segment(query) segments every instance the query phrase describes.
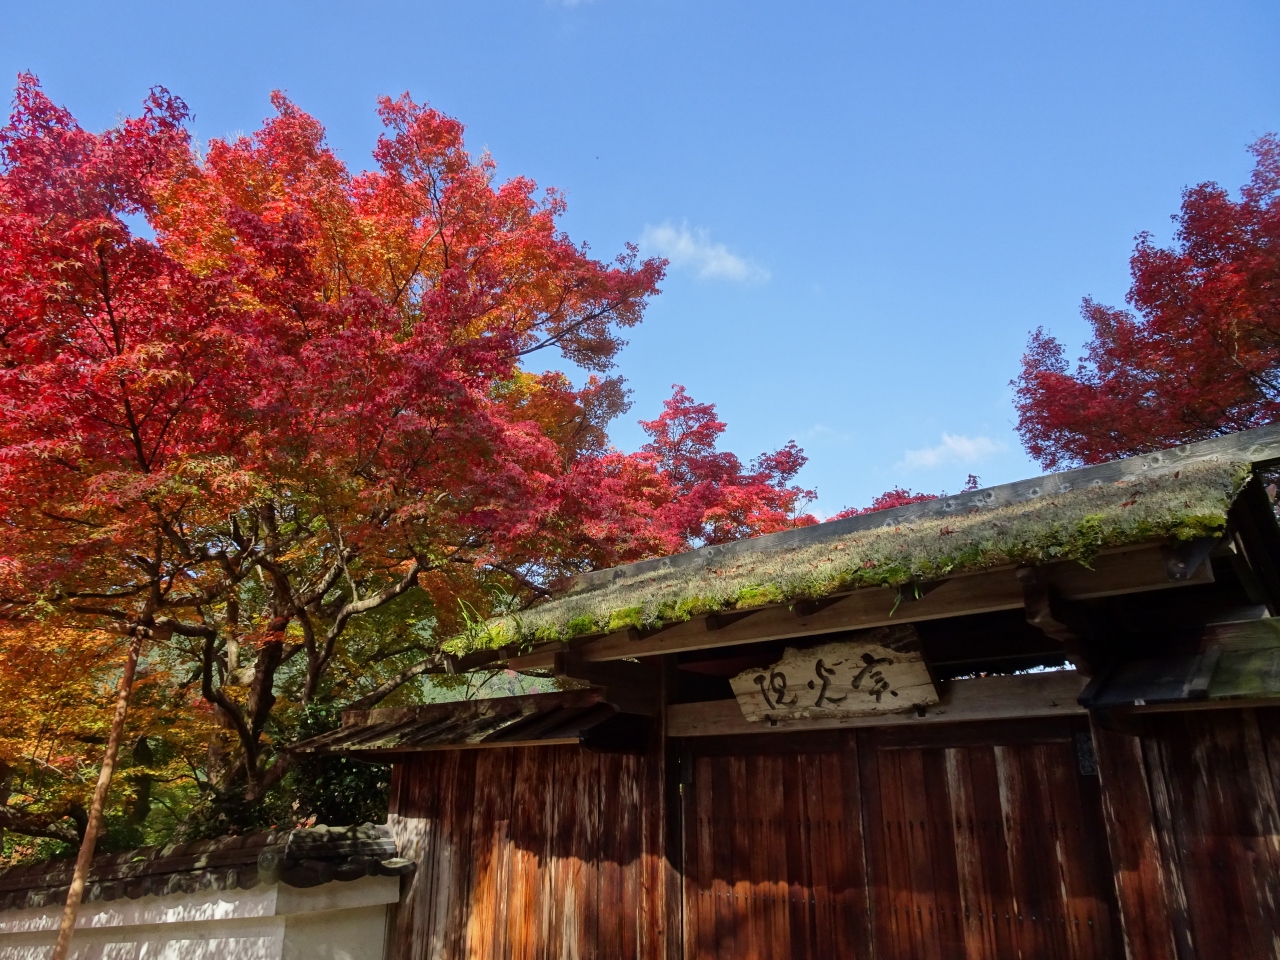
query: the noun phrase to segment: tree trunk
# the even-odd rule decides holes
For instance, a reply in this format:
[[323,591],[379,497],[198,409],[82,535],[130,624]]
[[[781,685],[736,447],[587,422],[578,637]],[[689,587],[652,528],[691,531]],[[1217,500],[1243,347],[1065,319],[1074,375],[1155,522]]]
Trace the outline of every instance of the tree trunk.
[[102,821],[105,803],[122,736],[142,641],[142,631],[139,627],[131,636],[124,672],[119,682],[114,718],[89,812],[88,823],[82,840],[51,960],[66,960],[70,950],[72,935]]

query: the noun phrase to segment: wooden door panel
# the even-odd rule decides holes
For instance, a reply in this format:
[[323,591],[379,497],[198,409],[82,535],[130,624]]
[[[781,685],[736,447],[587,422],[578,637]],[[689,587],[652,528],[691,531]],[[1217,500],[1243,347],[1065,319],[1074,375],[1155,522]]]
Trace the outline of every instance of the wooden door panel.
[[391,955],[396,960],[657,960],[666,953],[665,930],[653,923],[666,892],[659,883],[661,767],[653,756],[597,753],[569,746],[428,752],[399,766],[393,786],[390,819],[402,853],[418,862],[396,914]]
[[1089,960],[1122,956],[1096,778],[1080,774],[1072,728],[1059,724],[962,727],[943,733],[877,731],[812,742],[810,750],[800,737],[699,743],[682,801],[685,824],[684,896],[686,960],[863,960],[992,960],[1046,958]]
[[846,751],[729,754],[698,756],[693,761],[693,782],[685,787],[685,923],[687,960],[790,960],[858,960],[868,956],[866,927],[856,756],[851,740]]
[[878,957],[909,960],[940,958],[1104,958],[1122,956],[1096,784],[1079,774],[1073,741],[1061,736],[1047,742],[977,743],[937,747],[878,743],[875,735],[864,735],[860,747],[866,808],[867,866]]
[[1280,711],[1239,710],[1200,714],[1189,713],[1150,718],[1145,725],[1143,746],[1169,881],[1178,884],[1193,950],[1249,960],[1273,960],[1280,955],[1280,814],[1266,750],[1266,725],[1280,718]]

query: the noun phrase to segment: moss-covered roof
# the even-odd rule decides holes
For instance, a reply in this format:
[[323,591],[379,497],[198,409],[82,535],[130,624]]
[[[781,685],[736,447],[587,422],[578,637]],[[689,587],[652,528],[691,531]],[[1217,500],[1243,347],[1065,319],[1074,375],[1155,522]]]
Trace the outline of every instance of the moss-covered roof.
[[920,506],[895,509],[586,575],[563,595],[492,625],[502,640],[523,642],[558,640],[634,627],[660,627],[706,613],[826,596],[866,586],[924,582],[998,566],[1073,559],[1086,563],[1102,549],[1164,539],[1184,540],[1222,532],[1228,511],[1257,458],[1235,449],[1234,456],[1186,456],[1198,446],[1181,448],[1178,458],[1155,455],[978,491]]

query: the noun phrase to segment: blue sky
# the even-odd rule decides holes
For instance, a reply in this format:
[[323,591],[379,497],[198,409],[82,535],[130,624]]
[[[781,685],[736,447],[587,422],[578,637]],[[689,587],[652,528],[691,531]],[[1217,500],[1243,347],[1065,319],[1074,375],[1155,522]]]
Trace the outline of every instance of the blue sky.
[[269,111],[268,91],[279,87],[327,125],[332,143],[352,167],[364,166],[378,131],[373,99],[405,90],[464,121],[472,150],[490,149],[503,175],[525,174],[568,193],[567,232],[610,257],[629,239],[673,259],[669,280],[620,360],[636,404],[613,435],[628,450],[643,440],[634,420],[655,415],[673,382],[716,404],[729,425],[729,446],[748,457],[795,437],[811,456],[802,481],[819,489],[821,512],[864,503],[891,485],[955,491],[970,471],[992,484],[1040,473],[1018,448],[1009,386],[1029,330],[1043,324],[1078,349],[1086,333],[1077,310],[1082,295],[1121,302],[1134,235],[1145,228],[1166,239],[1183,186],[1211,178],[1235,189],[1249,174],[1246,143],[1280,127],[1280,5],[1273,0],[1014,2],[779,3],[652,0],[414,2],[22,3],[0,0],[0,73],[35,70],[52,96],[95,129],[135,110],[150,84],[162,83],[189,101],[201,139],[252,130]]

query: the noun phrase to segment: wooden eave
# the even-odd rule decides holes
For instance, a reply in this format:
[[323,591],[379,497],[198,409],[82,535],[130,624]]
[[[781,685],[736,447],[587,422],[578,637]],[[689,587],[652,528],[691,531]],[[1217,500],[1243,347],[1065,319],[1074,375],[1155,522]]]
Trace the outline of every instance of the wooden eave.
[[344,712],[342,727],[310,739],[290,748],[297,753],[337,753],[375,757],[386,757],[427,751],[524,746],[541,746],[581,743],[591,730],[616,716],[619,711],[604,700],[599,690],[584,689],[555,693],[440,703],[412,707]]
[[[729,610],[654,629],[629,629],[542,643],[531,648],[484,649],[449,659],[444,672],[457,673],[504,664],[517,671],[555,671],[558,657],[570,656],[579,663],[623,661],[708,649],[1026,608],[1028,597],[1018,566],[1001,566],[901,588],[865,587],[811,601]],[[568,594],[664,569],[692,568],[716,563],[726,557],[816,543],[854,531],[984,511],[1079,489],[1175,472],[1185,466],[1214,460],[1263,467],[1280,463],[1280,423],[1193,444],[881,512],[589,573],[575,579]],[[1210,546],[1230,550],[1232,566],[1255,587],[1275,613],[1280,613],[1280,530],[1258,482],[1248,484],[1234,506],[1230,543],[1152,541],[1105,550],[1087,567],[1071,560],[1034,566],[1035,578],[1067,601],[1088,600],[1213,582],[1212,568],[1206,558]]]
[[[627,630],[543,644],[528,653],[507,657],[507,666],[518,671],[553,669],[556,655],[571,651],[576,659],[587,662],[614,661],[775,640],[794,639],[842,631],[1020,609],[1025,605],[1024,585],[1015,566],[959,575],[921,586],[921,596],[914,597],[914,587],[902,590],[885,587],[863,588],[808,604],[779,604],[700,617],[654,631]],[[1088,568],[1072,560],[1036,567],[1040,577],[1067,600],[1086,600],[1214,582],[1205,544],[1189,554],[1185,546],[1158,542],[1105,551]]]
[[909,505],[729,543],[709,546],[673,556],[655,558],[575,576],[563,594],[571,594],[634,578],[653,571],[698,567],[730,557],[762,551],[782,550],[835,539],[855,532],[904,525],[926,520],[942,520],[1034,501],[1089,487],[1098,487],[1139,480],[1147,476],[1171,474],[1186,466],[1211,461],[1248,463],[1256,468],[1280,463],[1280,423],[1106,463],[1073,469]]

